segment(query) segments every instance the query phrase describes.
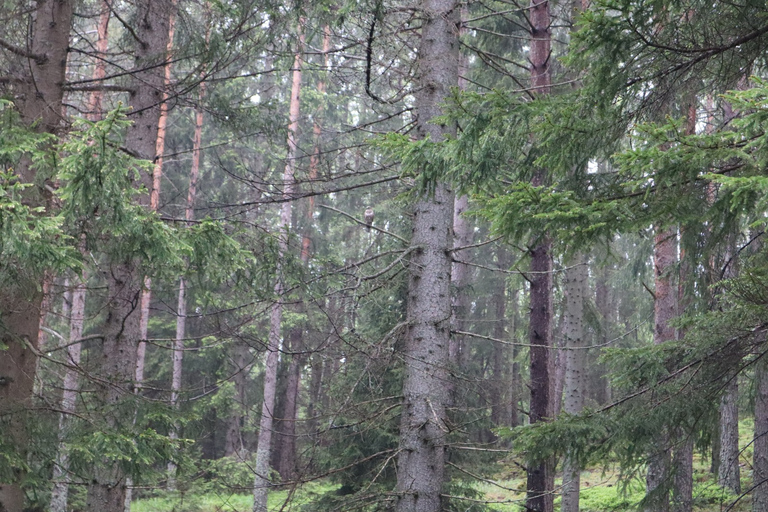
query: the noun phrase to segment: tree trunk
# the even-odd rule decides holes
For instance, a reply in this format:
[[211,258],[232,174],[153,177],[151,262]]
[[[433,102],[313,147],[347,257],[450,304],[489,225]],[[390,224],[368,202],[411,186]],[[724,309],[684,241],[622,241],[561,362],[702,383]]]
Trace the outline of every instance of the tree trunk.
[[[675,329],[669,324],[677,310],[677,291],[672,282],[671,275],[677,260],[677,244],[676,229],[667,229],[663,231],[657,230],[654,241],[654,264],[655,286],[654,315],[654,343],[659,344],[676,338]],[[668,450],[669,432],[662,435],[658,444],[659,450],[650,454],[646,479],[646,492],[650,499],[650,506],[649,511],[658,512],[665,512],[669,510],[669,475],[670,463]]]
[[737,378],[733,377],[728,384],[725,392],[721,399],[719,410],[720,414],[720,463],[718,471],[718,484],[731,490],[737,495],[741,493],[739,458],[738,401],[738,387]]
[[[407,313],[408,324],[405,343],[405,361],[397,478],[397,499],[395,507],[398,512],[438,512],[443,509],[441,496],[444,479],[444,461],[446,449],[446,406],[450,399],[448,371],[451,309],[451,260],[449,251],[453,243],[453,218],[454,194],[445,183],[434,184],[434,194],[420,197],[415,203],[411,246],[415,249],[410,262]],[[441,105],[450,96],[450,89],[458,85],[459,46],[457,26],[461,20],[456,0],[423,0],[421,4],[422,26],[418,60],[420,83],[416,97],[417,137],[439,142],[446,136],[455,134],[455,126],[434,124],[429,121],[441,114]]]
[[304,19],[299,21],[298,34],[298,48],[294,60],[290,101],[286,164],[283,179],[283,198],[286,199],[281,208],[277,272],[275,288],[275,302],[272,306],[270,318],[270,327],[264,376],[264,393],[254,473],[254,512],[266,512],[268,492],[270,483],[269,479],[274,406],[277,381],[278,353],[280,342],[282,318],[282,304],[284,289],[281,260],[288,254],[288,239],[291,223],[293,194],[295,183],[295,160],[298,156],[297,137],[300,108],[300,94],[304,41]]
[[63,440],[68,424],[68,415],[75,412],[78,389],[78,379],[81,354],[81,344],[73,341],[81,339],[83,335],[86,299],[86,278],[84,274],[72,293],[70,327],[68,340],[66,368],[62,386],[63,390],[61,405],[62,414],[59,419],[59,447],[53,471],[53,479],[54,483],[50,505],[51,512],[65,512],[67,503],[69,486],[69,460],[68,449]]
[[[4,286],[0,293],[0,345],[7,347],[0,358],[0,431],[8,436],[8,442],[17,449],[22,461],[27,443],[24,425],[24,411],[30,409],[37,365],[36,351],[39,347],[39,325],[43,295],[41,287],[43,276],[36,277]],[[30,72],[15,101],[25,125],[34,126],[37,131],[52,133],[57,130],[62,120],[63,85],[67,60],[73,5],[72,1],[39,0],[32,16],[29,52],[35,57],[26,59],[22,66]],[[16,466],[11,481],[0,486],[0,511],[13,512],[24,508],[24,494],[19,484],[24,479],[25,469]],[[35,183],[35,169],[27,162],[23,162],[15,170],[22,183]],[[27,199],[34,206],[43,205],[47,194],[35,188],[28,191]]]
[[753,463],[753,479],[752,508],[753,512],[768,512],[768,360],[764,355],[755,366],[754,444]]
[[[510,400],[511,390],[509,386],[509,374],[511,369],[508,355],[509,351],[507,345],[495,341],[493,351],[493,380],[491,402],[491,421],[494,427],[508,426],[511,414],[510,409],[512,405]],[[506,279],[502,276],[498,276],[496,289],[494,294],[495,312],[493,337],[500,340],[505,340],[507,336],[506,330],[507,316],[506,308],[507,304],[506,292],[507,286]],[[506,248],[502,245],[498,250],[497,264],[499,268],[506,269],[508,265]]]
[[672,508],[674,512],[691,512],[693,508],[693,442],[686,432],[680,432],[678,437],[683,440],[676,447],[674,452],[673,461],[675,469],[673,494],[672,497]]
[[[547,234],[542,234],[531,249],[530,317],[529,328],[531,393],[530,402],[530,424],[545,420],[553,416],[554,408],[552,397],[552,362],[550,356],[552,345],[552,267],[551,242]],[[531,90],[536,95],[549,94],[551,81],[550,69],[551,43],[549,2],[545,0],[531,0],[529,14],[531,33],[530,59],[531,67]],[[552,512],[554,495],[554,461],[545,461],[537,465],[529,466],[527,474],[527,490],[526,505],[528,509],[538,512]],[[534,186],[544,185],[547,179],[547,172],[543,169],[536,169],[533,181]]]
[[[144,367],[137,365],[139,341],[143,338],[141,312],[138,304],[147,302],[141,298],[145,280],[139,273],[139,263],[134,254],[109,262],[109,268],[105,273],[109,299],[105,324],[100,378],[104,379],[99,387],[99,399],[105,407],[112,408],[134,389],[134,380],[139,381]],[[134,51],[135,60],[132,76],[134,88],[129,101],[131,108],[130,118],[133,122],[126,132],[125,147],[139,158],[155,161],[157,136],[164,86],[164,65],[169,38],[170,19],[175,8],[174,0],[138,1],[135,25],[136,45]],[[122,512],[130,503],[129,486],[117,461],[108,460],[96,468],[88,489],[87,509],[92,511],[107,512]],[[109,428],[119,429],[130,426],[134,420],[133,413],[126,416],[110,414],[107,420]],[[153,181],[150,176],[143,174],[140,183],[148,190],[152,190]],[[145,194],[139,197],[139,202],[146,207],[150,207],[150,197]]]
[[[187,301],[187,286],[185,278],[181,277],[179,281],[179,288],[177,304],[177,316],[176,335],[172,357],[172,370],[171,403],[172,407],[177,408],[182,379],[184,344],[186,336]],[[192,161],[189,180],[187,203],[185,210],[185,219],[188,223],[194,220],[194,209],[201,159],[203,119],[204,113],[202,104],[205,96],[205,82],[201,82],[199,87],[198,104],[196,108],[195,127],[193,138]],[[168,490],[175,490],[175,481],[176,465],[172,460],[168,465]],[[174,426],[170,432],[171,439],[178,439],[178,427]],[[206,36],[206,41],[210,37],[210,29]]]
[[238,340],[231,345],[231,360],[233,372],[234,395],[230,415],[227,421],[227,430],[225,436],[224,456],[230,457],[232,456],[240,458],[245,452],[247,444],[243,438],[242,429],[247,410],[246,397],[246,392],[248,384],[248,376],[252,361],[252,357],[249,347],[245,342]]
[[[573,259],[571,268],[566,271],[565,280],[565,299],[566,303],[564,336],[565,340],[565,386],[564,412],[570,414],[580,414],[585,403],[587,378],[585,360],[586,362],[586,342],[584,334],[584,303],[587,299],[587,282],[588,274],[584,256],[579,254]],[[565,458],[563,470],[562,512],[579,512],[580,477],[580,464],[569,452]]]

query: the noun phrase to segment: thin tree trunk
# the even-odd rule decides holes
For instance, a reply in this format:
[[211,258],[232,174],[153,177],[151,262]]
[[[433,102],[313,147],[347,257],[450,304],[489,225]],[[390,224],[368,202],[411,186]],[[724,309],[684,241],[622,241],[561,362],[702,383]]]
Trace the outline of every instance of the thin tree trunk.
[[224,456],[234,456],[241,459],[246,449],[246,443],[242,433],[242,429],[246,412],[246,395],[249,371],[252,361],[251,353],[248,345],[241,341],[235,341],[231,348],[231,354],[233,371],[234,395],[225,439]]
[[679,437],[683,440],[676,446],[673,457],[673,462],[675,469],[673,494],[672,497],[672,508],[674,512],[691,512],[693,508],[693,441],[685,432],[681,432]]
[[[579,254],[573,259],[571,267],[565,273],[565,299],[566,303],[564,336],[565,340],[565,386],[564,412],[570,414],[580,414],[585,403],[587,378],[585,360],[586,362],[586,342],[584,334],[584,304],[587,299],[588,288],[587,283],[588,274],[584,256]],[[580,476],[581,467],[570,451],[565,458],[563,469],[562,512],[579,512]]]
[[[510,410],[511,406],[510,401],[511,390],[509,386],[509,374],[511,370],[508,354],[509,350],[506,345],[496,342],[493,349],[493,380],[491,402],[491,422],[495,427],[509,426]],[[506,296],[507,284],[503,276],[499,276],[496,281],[496,289],[494,295],[495,312],[493,337],[501,340],[506,339],[507,310],[507,300]],[[499,268],[505,269],[508,265],[506,247],[500,246],[498,250],[497,264]]]
[[[451,306],[451,260],[449,251],[453,244],[453,219],[454,193],[445,183],[436,182],[433,194],[418,198],[414,207],[413,231],[411,245],[415,250],[410,262],[407,310],[407,326],[404,357],[405,361],[397,478],[397,499],[395,507],[398,512],[438,512],[443,510],[442,494],[446,445],[446,407],[450,399],[450,380],[447,368],[449,357]],[[450,94],[450,88],[458,86],[459,46],[457,25],[461,22],[456,0],[422,0],[421,5],[422,26],[418,61],[421,86],[416,96],[417,136],[438,142],[455,133],[455,125],[440,125],[429,121],[442,114],[441,107]]]
[[83,275],[72,293],[70,327],[68,340],[66,368],[62,386],[63,390],[61,405],[62,412],[59,419],[59,449],[53,471],[53,479],[54,485],[50,505],[51,512],[65,512],[67,503],[69,486],[69,458],[68,449],[63,440],[68,424],[68,415],[75,412],[78,389],[78,379],[81,354],[81,343],[72,343],[83,337],[86,297],[86,276]]
[[[177,313],[176,334],[172,359],[171,407],[177,408],[181,386],[183,364],[184,342],[186,335],[187,301],[187,286],[185,277],[180,277],[179,282],[179,288],[177,304]],[[204,114],[203,107],[206,86],[205,82],[201,82],[199,88],[198,102],[195,118],[195,128],[193,138],[192,161],[189,180],[187,203],[185,210],[185,220],[189,223],[194,220],[194,208],[201,161],[202,134]],[[168,465],[168,490],[175,490],[175,476],[177,468],[174,462],[170,461]],[[174,425],[171,430],[169,437],[174,440],[179,438],[178,426]],[[210,28],[206,36],[206,42],[210,37]],[[165,80],[169,80],[167,74]]]
[[[0,358],[0,372],[4,385],[0,385],[0,431],[9,443],[17,449],[21,460],[25,460],[25,451],[28,440],[25,426],[25,411],[30,410],[37,365],[36,351],[39,347],[40,310],[44,298],[41,288],[43,275],[4,286],[0,293],[0,344],[6,347]],[[25,124],[40,132],[54,133],[62,120],[62,100],[73,8],[73,1],[41,0],[36,3],[28,39],[30,53],[38,57],[27,59],[22,68],[29,71],[24,92],[14,100]],[[25,476],[25,468],[14,467],[10,481],[0,485],[0,510],[16,511],[24,509],[24,493],[20,485]],[[35,184],[35,170],[28,161],[22,161],[15,171],[20,182]],[[34,187],[28,190],[26,200],[31,206],[42,206],[47,200],[47,193]]]
[[[530,376],[531,380],[530,423],[545,421],[553,416],[554,408],[552,393],[552,363],[550,355],[552,345],[552,268],[551,241],[547,234],[543,234],[530,251],[531,264],[529,341],[532,346],[530,350]],[[531,65],[531,86],[535,95],[549,95],[551,82],[550,68],[551,44],[549,1],[545,0],[531,0],[529,14],[531,33],[530,59]],[[527,473],[527,492],[526,507],[537,512],[552,512],[554,507],[554,461],[544,461],[538,465],[530,466]],[[547,172],[543,169],[536,169],[533,182],[536,187],[546,184]]]
[[[667,229],[662,231],[658,229],[654,241],[654,264],[655,286],[654,315],[654,343],[659,344],[676,338],[675,329],[669,324],[677,310],[677,291],[673,285],[671,277],[671,273],[677,261],[677,242],[676,229]],[[665,433],[661,437],[658,444],[659,450],[650,454],[646,478],[646,492],[650,499],[650,508],[645,509],[654,512],[665,512],[669,510],[669,475],[670,463],[668,449],[669,433]]]
[[275,288],[275,301],[271,309],[269,335],[264,376],[264,392],[254,473],[254,512],[265,512],[267,508],[267,500],[270,483],[269,478],[274,409],[277,380],[278,354],[280,343],[282,316],[282,303],[284,290],[282,260],[288,253],[288,239],[291,222],[293,192],[295,184],[295,160],[298,156],[297,137],[300,108],[300,94],[304,44],[305,40],[304,29],[304,19],[298,25],[298,47],[293,64],[291,95],[290,99],[286,165],[283,177],[283,196],[286,200],[281,207],[277,273]]
[[752,512],[768,512],[768,360],[764,355],[755,366],[755,395],[754,418],[753,484],[754,488],[752,495]]

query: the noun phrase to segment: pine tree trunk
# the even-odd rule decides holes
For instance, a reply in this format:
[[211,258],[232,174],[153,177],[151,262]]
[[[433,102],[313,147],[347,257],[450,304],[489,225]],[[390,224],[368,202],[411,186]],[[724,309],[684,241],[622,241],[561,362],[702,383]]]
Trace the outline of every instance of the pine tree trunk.
[[[677,260],[677,241],[676,230],[672,229],[657,232],[654,241],[654,264],[655,286],[654,315],[654,343],[659,344],[676,338],[675,330],[670,324],[670,320],[674,317],[677,310],[677,291],[672,282],[671,275]],[[650,454],[646,478],[646,492],[650,499],[650,508],[645,510],[655,512],[665,512],[669,510],[669,489],[670,463],[668,450],[669,432],[662,435],[658,444],[659,450]]]
[[252,357],[249,347],[245,342],[238,340],[231,347],[231,359],[233,375],[232,379],[234,386],[234,394],[231,412],[227,422],[227,430],[225,436],[224,456],[241,458],[245,451],[247,443],[243,437],[242,429],[246,412],[246,393],[248,385],[248,375]]
[[753,512],[768,512],[768,360],[764,355],[755,366],[755,391],[754,424],[753,479],[752,508]]
[[[577,255],[572,262],[572,266],[566,271],[565,280],[565,299],[566,303],[564,336],[565,340],[565,389],[564,412],[570,414],[580,414],[585,403],[587,378],[585,360],[586,362],[586,342],[584,332],[584,304],[587,299],[587,282],[588,274],[583,255]],[[580,465],[569,452],[565,458],[563,470],[562,512],[578,512],[579,508],[580,478]]]
[[[551,350],[552,346],[552,267],[551,242],[547,234],[540,234],[535,246],[530,250],[531,265],[529,341],[532,346],[530,350],[530,377],[531,381],[530,414],[530,423],[545,421],[554,414]],[[530,60],[531,66],[531,90],[536,95],[549,94],[551,81],[550,69],[551,43],[549,2],[545,0],[531,0],[528,16],[531,30]],[[526,507],[537,512],[552,512],[554,496],[554,461],[545,461],[537,465],[528,467]],[[534,186],[544,185],[547,179],[547,172],[543,169],[536,169],[533,181]]]
[[[284,256],[288,254],[288,238],[291,224],[292,204],[290,200],[286,200],[281,207],[277,276],[275,287],[275,302],[272,306],[270,318],[270,327],[264,376],[264,392],[255,465],[253,512],[266,512],[268,494],[271,451],[271,441],[273,426],[277,380],[278,358],[282,319],[282,304],[284,288],[281,262]],[[297,137],[300,108],[300,92],[304,41],[304,19],[299,21],[298,34],[299,44],[294,61],[290,102],[286,165],[283,177],[283,199],[292,199],[295,182],[295,160],[298,156]]]
[[[405,361],[397,478],[397,499],[395,507],[398,512],[439,512],[443,509],[441,496],[444,480],[444,461],[446,449],[446,407],[450,399],[450,383],[447,368],[449,357],[451,306],[451,260],[449,251],[453,243],[453,217],[454,195],[447,185],[437,181],[434,186],[434,194],[420,197],[415,203],[411,246],[415,248],[409,267]],[[450,96],[450,89],[458,85],[459,45],[457,27],[460,21],[458,5],[455,0],[423,0],[420,7],[423,18],[418,60],[420,83],[416,97],[417,137],[428,137],[435,142],[455,133],[455,126],[434,124],[429,121],[441,113],[441,105]]]
[[674,477],[674,485],[672,499],[672,510],[675,512],[691,512],[693,508],[693,440],[684,432],[680,432],[678,436],[682,440],[675,448],[673,459],[673,463],[675,468]]
[[[145,280],[139,273],[139,262],[133,254],[110,262],[109,268],[105,273],[108,295],[100,376],[103,380],[99,388],[98,397],[104,407],[113,408],[134,390],[144,368],[137,364],[139,343],[145,336],[142,332],[141,308],[136,307],[141,303]],[[170,19],[175,7],[173,0],[141,1],[137,3],[135,33],[139,40],[134,49],[135,62],[132,77],[134,88],[129,101],[131,112],[128,117],[134,122],[127,130],[125,145],[130,152],[143,159],[154,161],[156,154],[156,145],[164,78],[165,51],[168,45]],[[116,461],[107,460],[95,468],[94,476],[88,486],[87,510],[102,512],[121,512],[131,503],[128,491],[130,487]],[[119,415],[108,414],[107,425],[113,429],[130,428],[134,420],[132,412]],[[148,190],[152,190],[152,178],[142,174],[141,183]],[[146,194],[139,197],[139,202],[146,207],[150,207],[150,199]]]
[[[490,398],[491,404],[491,421],[494,427],[509,426],[511,404],[510,403],[509,374],[511,370],[508,355],[509,350],[507,345],[495,341],[493,351],[493,384],[491,388],[492,394]],[[497,286],[494,295],[495,312],[493,337],[500,340],[506,340],[507,314],[506,310],[507,302],[506,294],[507,284],[503,276],[499,276],[496,281]],[[506,248],[502,246],[498,250],[497,264],[499,268],[506,269],[508,265]]]
[[81,354],[81,344],[75,342],[83,337],[86,299],[86,277],[84,274],[72,293],[70,324],[67,350],[67,364],[62,386],[63,390],[61,405],[62,414],[59,419],[59,433],[60,439],[56,462],[53,471],[53,488],[50,505],[51,512],[65,512],[67,503],[69,486],[69,460],[68,449],[63,441],[68,423],[68,415],[75,412],[78,389],[78,379]]
[[741,493],[739,458],[738,403],[738,384],[735,376],[728,384],[724,394],[721,399],[719,410],[720,414],[720,463],[718,471],[718,484],[731,490],[737,495]]
[[[7,442],[16,447],[23,461],[27,443],[24,412],[30,409],[37,365],[36,350],[39,346],[39,325],[43,295],[41,289],[43,275],[26,280],[21,280],[0,290],[0,345],[7,347],[0,358],[0,431]],[[52,133],[59,127],[62,120],[63,85],[65,74],[74,1],[40,0],[35,6],[27,50],[36,58],[27,58],[20,66],[30,73],[22,85],[22,93],[14,100],[24,123],[40,132]],[[17,511],[24,509],[24,494],[19,484],[24,478],[24,468],[14,468],[11,481],[0,485],[0,510]],[[35,172],[28,161],[22,161],[15,171],[22,183],[35,183]],[[48,194],[36,188],[28,190],[25,200],[32,206],[44,205]]]

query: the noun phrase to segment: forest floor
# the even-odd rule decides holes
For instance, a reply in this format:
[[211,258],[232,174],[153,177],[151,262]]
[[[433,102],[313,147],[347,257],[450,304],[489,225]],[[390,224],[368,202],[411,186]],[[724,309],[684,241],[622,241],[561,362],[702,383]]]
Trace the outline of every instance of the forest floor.
[[[626,484],[619,483],[617,468],[594,467],[582,472],[580,503],[582,512],[627,512],[637,510],[637,505],[644,495],[644,480],[639,477]],[[252,495],[219,490],[202,493],[173,494],[135,501],[130,512],[250,512],[252,508]],[[476,483],[472,487],[479,493],[474,499],[466,502],[469,510],[482,510],[481,502],[485,502],[487,509],[497,512],[520,512],[525,495],[525,476],[518,465],[500,462],[494,481]],[[751,501],[748,496],[738,500],[736,496],[716,484],[716,477],[709,472],[710,459],[698,453],[694,457],[694,510],[698,512],[746,512],[751,510]],[[311,504],[323,493],[332,491],[338,486],[321,482],[308,485],[294,493],[287,490],[274,491],[269,494],[269,511],[312,511]],[[751,473],[753,425],[751,418],[740,421],[741,470],[742,490],[751,488]],[[559,510],[559,495],[555,502],[555,510]]]

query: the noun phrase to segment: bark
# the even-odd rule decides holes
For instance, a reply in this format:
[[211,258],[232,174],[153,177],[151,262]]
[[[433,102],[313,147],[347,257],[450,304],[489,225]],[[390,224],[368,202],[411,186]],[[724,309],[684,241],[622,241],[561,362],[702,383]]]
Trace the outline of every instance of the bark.
[[693,508],[693,440],[684,432],[679,432],[679,437],[684,439],[676,446],[673,458],[673,463],[675,468],[673,493],[672,498],[672,510],[675,512],[691,512]]
[[[16,447],[23,461],[27,441],[24,425],[24,411],[30,409],[37,365],[36,351],[39,347],[39,324],[43,299],[42,284],[43,276],[38,276],[39,280],[32,279],[5,285],[0,292],[0,345],[7,347],[0,358],[0,431],[9,437],[8,441]],[[31,26],[29,51],[37,58],[30,58],[22,65],[30,73],[15,99],[23,121],[28,126],[35,124],[36,131],[53,133],[58,129],[62,120],[62,101],[73,6],[73,1],[42,0],[37,3]],[[13,480],[0,486],[0,511],[14,512],[23,509],[24,494],[19,484],[24,478],[24,468],[13,468]],[[29,161],[21,163],[16,170],[22,183],[35,183],[35,171]],[[43,205],[47,195],[31,188],[27,198],[33,206]]]
[[[654,264],[655,286],[654,315],[654,343],[659,344],[676,338],[675,329],[669,324],[677,310],[677,300],[678,292],[672,281],[671,272],[677,262],[677,238],[675,229],[657,230],[654,241]],[[669,492],[670,462],[667,447],[669,440],[669,432],[662,435],[658,444],[659,450],[650,454],[646,478],[646,492],[651,498],[651,510],[655,512],[665,512],[669,510]]]
[[232,345],[231,354],[233,373],[234,395],[230,415],[228,419],[224,451],[224,456],[240,456],[244,454],[247,444],[242,434],[242,429],[246,412],[246,394],[248,383],[248,375],[252,357],[248,345],[241,341],[237,341]]
[[720,416],[720,464],[718,470],[718,484],[731,490],[737,495],[741,493],[739,459],[738,402],[738,380],[734,377],[728,384],[724,394],[721,399],[719,410]]
[[[176,335],[172,357],[172,366],[171,405],[177,409],[181,385],[183,365],[184,342],[186,335],[187,301],[186,289],[187,287],[185,278],[181,277],[179,281],[179,288],[177,304],[177,316]],[[203,120],[204,114],[202,105],[205,95],[205,82],[201,82],[199,88],[198,103],[195,116],[195,128],[193,138],[192,163],[190,172],[187,201],[185,212],[185,219],[188,223],[194,220],[194,209],[201,158]],[[168,490],[175,490],[175,481],[176,465],[172,460],[168,465]],[[170,432],[171,439],[178,439],[178,427],[174,426]],[[211,35],[208,31],[206,41]]]
[[[509,426],[512,405],[510,398],[509,379],[510,367],[508,359],[508,349],[506,345],[496,342],[493,348],[493,382],[491,400],[491,421],[494,426]],[[506,308],[507,304],[506,293],[506,279],[499,275],[493,301],[495,305],[495,320],[493,338],[505,340],[507,336],[506,330],[507,318]],[[498,266],[504,269],[508,266],[506,249],[500,246],[498,257]]]
[[[530,400],[530,423],[545,421],[553,416],[554,406],[552,398],[552,362],[550,358],[552,343],[552,269],[551,242],[547,234],[542,234],[530,250],[531,264],[529,340],[531,345],[530,356],[531,395]],[[549,2],[545,0],[531,0],[529,14],[531,33],[530,59],[531,67],[531,88],[534,95],[549,94],[551,81],[550,70],[551,42]],[[530,465],[527,472],[527,490],[526,505],[529,510],[540,512],[552,512],[554,495],[554,461],[545,461],[537,465]],[[533,181],[534,186],[544,185],[547,179],[546,169],[536,169]]]
[[[580,414],[585,404],[587,379],[586,358],[586,342],[584,334],[584,303],[588,294],[587,280],[588,274],[583,255],[577,255],[572,262],[572,266],[565,273],[565,299],[566,303],[564,336],[565,340],[565,385],[564,412],[570,414]],[[580,475],[580,466],[573,454],[568,453],[565,458],[563,470],[562,512],[579,512]]]
[[764,355],[755,366],[754,444],[753,463],[753,479],[752,508],[753,512],[768,512],[768,361]]
[[[92,78],[94,84],[98,84],[103,80],[106,75],[106,58],[103,58],[106,54],[108,47],[108,30],[110,18],[110,8],[106,1],[101,3],[99,19],[97,27],[97,39],[95,47],[97,55],[97,58],[94,64],[94,70]],[[91,92],[89,100],[89,120],[96,121],[102,118],[102,104],[103,90],[97,88]]]
[[[446,448],[446,407],[450,399],[450,380],[446,369],[449,359],[451,304],[451,260],[449,251],[453,243],[453,218],[454,194],[446,184],[437,182],[432,195],[419,197],[414,206],[413,230],[411,244],[416,250],[410,262],[407,313],[408,324],[405,343],[405,361],[397,479],[397,499],[395,507],[398,512],[438,512],[443,509],[441,496],[444,479],[444,464]],[[458,82],[459,46],[457,27],[460,21],[458,5],[455,0],[423,0],[421,4],[422,24],[418,63],[419,67],[420,87],[416,97],[417,137],[427,137],[436,142],[455,133],[455,126],[434,124],[429,121],[442,113],[441,106]]]
[[[291,224],[292,202],[287,200],[282,204],[280,218],[280,232],[278,244],[278,254],[277,277],[275,287],[275,303],[271,306],[270,327],[264,376],[264,392],[254,473],[254,512],[265,512],[267,508],[267,500],[270,483],[269,479],[274,406],[277,381],[278,353],[280,342],[282,318],[282,304],[284,289],[281,260],[288,254],[288,238]],[[298,34],[299,43],[293,66],[289,116],[286,165],[283,177],[283,199],[292,198],[295,185],[295,160],[298,156],[297,137],[300,108],[300,93],[302,73],[303,51],[305,39],[304,30],[304,19],[299,21]]]
[[[469,296],[467,292],[469,277],[469,265],[455,260],[452,265],[451,284],[453,289],[452,302],[452,330],[457,331],[463,331],[466,320],[469,314]],[[467,195],[455,198],[453,209],[453,227],[454,235],[453,248],[471,245],[473,237],[472,225],[462,214],[467,210],[469,199]],[[460,336],[456,335],[451,337],[449,349],[449,356],[451,364],[457,368],[461,368],[462,351],[463,345]],[[458,260],[468,257],[465,251],[457,251],[452,254]]]
[[[105,274],[109,299],[105,323],[99,392],[99,399],[105,407],[112,408],[134,390],[134,379],[139,382],[144,366],[138,363],[140,340],[146,337],[142,332],[141,309],[148,304],[148,298],[142,297],[142,290],[146,289],[144,276],[140,276],[138,255],[126,255],[110,262]],[[138,39],[134,50],[135,62],[131,76],[134,87],[129,100],[131,111],[128,117],[134,122],[127,130],[125,144],[128,151],[139,158],[155,161],[157,136],[164,86],[165,51],[168,47],[170,20],[176,4],[171,0],[142,0],[136,5],[135,32]],[[125,475],[116,461],[106,461],[96,468],[88,489],[87,508],[101,512],[121,512],[131,502]],[[118,429],[131,426],[135,418],[131,413],[129,418],[116,414],[109,414],[106,419],[110,428]],[[139,183],[148,191],[152,190],[151,176],[143,174]],[[150,194],[139,195],[140,204],[150,207]]]
[[53,479],[54,485],[50,505],[51,512],[65,512],[67,503],[69,486],[69,462],[68,449],[62,438],[66,435],[69,415],[75,412],[78,389],[78,379],[81,354],[81,343],[71,343],[83,337],[86,297],[86,277],[84,274],[72,293],[69,339],[69,344],[66,350],[67,354],[66,368],[62,386],[63,390],[61,404],[62,413],[59,419],[59,449],[53,471]]
[[[520,365],[518,359],[520,348],[518,345],[512,345],[512,359],[511,370],[508,387],[510,391],[510,406],[508,424],[512,427],[520,425],[519,404],[522,395],[521,390],[523,386],[520,371]],[[511,304],[511,318],[510,333],[516,333],[518,324],[518,289],[511,290],[510,304]],[[512,341],[516,341],[515,337]]]

